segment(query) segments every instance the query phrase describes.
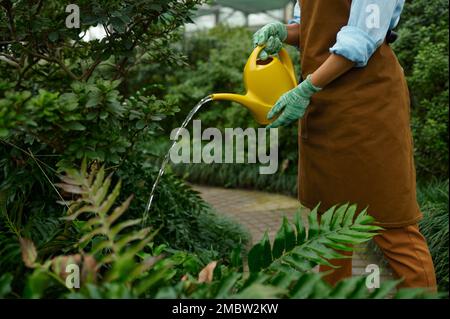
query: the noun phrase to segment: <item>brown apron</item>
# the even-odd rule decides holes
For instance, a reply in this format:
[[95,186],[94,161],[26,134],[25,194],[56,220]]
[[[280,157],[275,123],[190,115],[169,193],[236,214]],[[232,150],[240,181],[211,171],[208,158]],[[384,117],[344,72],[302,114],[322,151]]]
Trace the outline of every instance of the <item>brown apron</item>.
[[[374,54],[366,67],[353,69],[333,82],[313,97],[304,118],[300,121],[299,140],[299,199],[304,206],[312,208],[321,203],[320,212],[336,204],[356,203],[360,209],[368,207],[369,212],[383,227],[400,227],[416,223],[422,216],[416,200],[416,183],[412,136],[410,128],[410,103],[408,89],[403,70],[389,45],[384,43]],[[335,43],[337,34],[343,26],[347,25],[351,6],[351,0],[300,0],[301,12],[301,30],[300,41],[302,76],[304,78],[315,71],[330,55],[329,50]]]

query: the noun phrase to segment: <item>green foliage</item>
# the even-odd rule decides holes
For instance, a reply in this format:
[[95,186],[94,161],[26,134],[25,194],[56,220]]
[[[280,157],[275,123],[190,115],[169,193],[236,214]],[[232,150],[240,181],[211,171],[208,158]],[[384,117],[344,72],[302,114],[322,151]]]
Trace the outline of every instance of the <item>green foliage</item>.
[[443,0],[430,1],[420,0],[406,3],[399,31],[400,35],[399,40],[395,43],[394,48],[405,71],[412,96],[412,123],[415,145],[416,162],[419,175],[427,177],[431,176],[448,175],[448,74],[449,70],[448,63],[448,2]]
[[73,83],[70,92],[60,94],[41,89],[34,96],[28,90],[17,93],[13,91],[6,91],[3,99],[0,100],[0,111],[15,110],[16,118],[12,120],[8,118],[11,128],[3,128],[8,141],[15,144],[24,145],[19,141],[26,141],[26,146],[62,156],[62,158],[56,165],[62,167],[66,164],[85,157],[90,160],[104,161],[118,165],[132,145],[133,141],[137,134],[145,134],[150,135],[158,127],[157,122],[161,120],[161,113],[169,115],[174,113],[165,102],[157,101],[155,97],[136,96],[126,100],[117,89],[120,81],[108,81],[99,79],[95,81]]
[[13,279],[13,276],[9,273],[5,273],[0,276],[0,298],[3,298],[7,296],[11,291],[11,283]]
[[[386,282],[378,289],[371,291],[365,287],[365,278],[359,277],[343,280],[335,287],[328,286],[322,279],[322,275],[311,271],[317,264],[328,264],[327,258],[344,258],[332,249],[344,247],[351,250],[350,244],[365,242],[375,235],[378,227],[369,225],[374,220],[363,212],[354,219],[357,207],[346,205],[330,209],[318,224],[316,210],[308,216],[308,227],[303,226],[299,214],[294,224],[284,221],[272,245],[266,237],[250,250],[247,258],[251,273],[243,272],[245,267],[238,248],[232,252],[231,265],[222,260],[210,262],[206,265],[195,255],[170,249],[164,245],[156,245],[153,238],[156,232],[141,226],[142,219],[125,219],[124,215],[131,201],[131,197],[121,204],[116,204],[120,192],[121,180],[112,186],[112,175],[106,176],[104,168],[91,167],[89,172],[85,161],[80,170],[68,169],[57,186],[64,192],[66,198],[59,203],[66,207],[64,219],[67,224],[79,230],[77,242],[73,245],[74,251],[70,254],[60,254],[44,257],[29,238],[19,238],[23,262],[29,270],[25,272],[25,285],[20,291],[14,283],[13,276],[7,273],[0,277],[0,298],[12,294],[26,298],[56,297],[61,298],[265,298],[383,298],[395,288],[397,282]],[[72,280],[66,266],[76,264],[80,269],[80,287],[71,287],[66,284]],[[394,296],[401,298],[437,297],[420,290],[402,290]]]
[[181,164],[173,165],[173,171],[178,175],[190,181],[204,185],[219,186],[229,188],[242,188],[257,189],[263,191],[274,192],[293,196],[297,196],[297,176],[293,170],[294,163],[286,159],[281,165],[280,171],[275,175],[261,175],[257,165],[245,164],[223,165],[225,164]]
[[438,284],[441,291],[449,292],[449,253],[448,249],[449,245],[449,212],[448,208],[449,200],[449,185],[448,180],[441,182],[435,180],[428,184],[419,186],[418,197],[424,216],[420,224],[421,231],[426,238],[433,258]]
[[[149,224],[156,228],[162,227],[156,239],[159,244],[168,243],[171,248],[190,251],[212,258],[228,256],[229,252],[239,243],[246,244],[249,239],[249,235],[242,227],[226,218],[218,216],[206,203],[201,200],[200,196],[184,183],[177,178],[168,170],[164,175],[155,193],[155,198],[150,211]],[[129,214],[139,219],[146,209],[149,193],[160,165],[153,165],[159,160],[147,161],[145,156],[135,156],[124,162],[123,168],[118,170],[118,174],[123,181],[123,187],[126,192],[135,194],[135,199],[131,205]],[[138,146],[143,150],[146,146]]]
[[[24,292],[26,298],[38,298],[46,295],[46,290],[54,284],[64,285],[69,292],[68,297],[94,297],[99,296],[120,297],[141,296],[165,281],[170,280],[175,273],[170,266],[170,262],[159,257],[142,254],[138,260],[137,254],[142,251],[155,235],[149,228],[135,228],[142,223],[142,219],[133,219],[121,220],[121,217],[128,208],[132,198],[131,196],[119,206],[112,208],[120,192],[121,182],[119,181],[110,192],[112,176],[105,177],[105,171],[103,167],[96,172],[95,168],[88,173],[85,160],[80,170],[69,169],[61,178],[62,182],[56,185],[74,199],[61,201],[67,208],[65,220],[73,223],[79,231],[79,239],[77,244],[78,254],[66,256],[60,255],[44,261],[40,261],[34,244],[28,240],[21,240],[22,257],[27,267],[36,269],[28,277]],[[82,288],[79,292],[65,285],[65,265],[76,263],[81,269]],[[44,283],[43,278],[53,279],[53,281]],[[101,277],[101,283],[97,288],[96,283]],[[133,287],[127,289],[123,287]]]
[[356,206],[343,205],[339,207],[332,207],[321,217],[320,225],[317,216],[317,207],[307,215],[308,228],[306,228],[298,212],[293,225],[285,218],[271,248],[267,233],[261,242],[254,246],[249,253],[249,268],[251,272],[257,272],[263,269],[286,264],[299,271],[310,271],[316,264],[332,266],[327,260],[331,259],[342,258],[334,249],[352,251],[351,245],[360,244],[371,239],[380,228],[371,224],[375,221],[364,211],[358,214],[356,218]]
[[[394,281],[383,282],[379,289],[371,291],[366,286],[365,278],[356,277],[340,281],[334,288],[323,282],[322,274],[318,274],[313,271],[314,267],[320,264],[330,265],[327,258],[346,258],[333,249],[353,250],[351,245],[367,241],[374,236],[379,228],[370,224],[374,220],[363,211],[355,218],[356,206],[345,205],[338,207],[334,207],[327,211],[319,224],[317,220],[317,209],[308,216],[308,227],[304,225],[298,213],[295,221],[292,225],[285,219],[272,244],[266,233],[261,241],[251,248],[248,254],[248,266],[251,273],[247,275],[239,270],[245,268],[241,259],[229,267],[221,265],[212,270],[207,268],[216,266],[210,264],[205,268],[215,276],[208,285],[188,275],[185,282],[169,288],[163,289],[157,297],[172,298],[294,298],[298,299],[315,298],[355,299],[366,298],[384,298],[392,293],[398,282]],[[412,290],[408,289],[396,291],[393,298],[432,298],[437,296],[420,290]]]
[[[24,271],[20,258],[20,237],[31,241],[42,260],[63,254],[76,254],[75,243],[83,231],[79,226],[60,219],[60,208],[55,202],[62,199],[53,187],[62,171],[73,166],[83,158],[92,163],[103,162],[108,173],[116,171],[123,180],[123,188],[136,195],[129,213],[140,219],[160,161],[142,144],[155,145],[155,141],[162,133],[161,121],[166,117],[172,117],[179,110],[173,100],[164,98],[160,91],[164,79],[156,72],[148,74],[134,86],[140,70],[150,65],[153,70],[171,70],[184,63],[182,53],[171,45],[180,38],[179,28],[189,21],[196,5],[204,0],[168,1],[77,1],[81,11],[81,29],[70,29],[65,26],[66,4],[56,1],[43,1],[31,3],[4,0],[0,4],[0,197],[0,273],[12,272],[17,287],[25,287],[25,282],[21,278]],[[167,174],[160,185],[150,226],[163,230],[156,235],[155,241],[173,248],[197,251],[205,259],[222,257],[238,243],[246,243],[247,235],[231,221],[219,219],[194,192],[172,175]],[[89,28],[98,24],[106,30],[106,38],[86,42],[82,37]],[[46,274],[38,270],[35,275],[37,282],[46,280]]]

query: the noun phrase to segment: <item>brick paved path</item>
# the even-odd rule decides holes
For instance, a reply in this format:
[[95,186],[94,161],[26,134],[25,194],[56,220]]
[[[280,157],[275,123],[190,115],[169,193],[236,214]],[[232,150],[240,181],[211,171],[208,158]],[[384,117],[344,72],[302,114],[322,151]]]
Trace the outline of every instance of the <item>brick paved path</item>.
[[[283,216],[288,217],[291,221],[300,204],[296,199],[282,195],[249,190],[244,190],[228,189],[206,186],[193,185],[193,188],[199,192],[203,199],[211,205],[216,211],[229,217],[244,226],[249,232],[254,243],[261,239],[265,231],[267,230],[271,239],[273,239],[281,224]],[[380,266],[381,272],[381,281],[388,279],[392,279],[392,275],[389,269],[384,266],[385,262],[375,255],[364,245],[355,249],[355,254],[353,260],[353,275],[361,275],[365,274],[365,269],[368,264],[376,264]]]

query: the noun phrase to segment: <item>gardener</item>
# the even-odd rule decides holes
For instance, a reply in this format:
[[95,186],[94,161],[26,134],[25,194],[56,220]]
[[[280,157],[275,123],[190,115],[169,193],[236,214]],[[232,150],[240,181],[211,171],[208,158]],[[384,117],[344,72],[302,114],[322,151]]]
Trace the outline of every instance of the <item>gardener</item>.
[[[385,38],[397,24],[404,5],[404,0],[300,0],[297,4],[301,18],[294,24],[270,23],[254,34],[254,45],[265,45],[263,56],[275,54],[280,50],[283,42],[300,47],[302,78],[301,84],[281,97],[269,114],[269,119],[279,116],[269,127],[274,128],[288,125],[300,119],[299,146],[299,200],[310,209],[321,203],[321,213],[334,205],[347,202],[356,203],[363,208],[368,206],[368,211],[385,230],[374,239],[383,252],[395,274],[404,279],[402,286],[407,287],[425,287],[436,290],[436,282],[433,264],[426,241],[420,232],[417,224],[422,216],[416,200],[416,187],[412,137],[410,127],[410,100],[403,70]],[[352,274],[351,258],[331,262],[340,267],[325,278],[332,284]],[[321,271],[330,270],[322,266]]]

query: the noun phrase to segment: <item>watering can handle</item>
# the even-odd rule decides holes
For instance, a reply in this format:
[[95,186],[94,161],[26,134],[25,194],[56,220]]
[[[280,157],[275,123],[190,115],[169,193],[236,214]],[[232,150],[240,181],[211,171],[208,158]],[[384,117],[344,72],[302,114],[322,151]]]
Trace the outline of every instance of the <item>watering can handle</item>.
[[260,54],[265,47],[266,46],[257,46],[253,51],[249,59],[254,67],[257,67],[257,61],[259,57]]
[[[295,70],[290,57],[286,50],[282,48],[279,52],[279,59],[281,63],[282,63],[289,73],[294,84],[297,85],[297,81],[295,73]],[[249,59],[253,68],[257,68],[262,67],[257,64],[258,57],[265,46],[257,46],[253,51]]]
[[297,81],[295,73],[295,69],[293,65],[292,61],[288,53],[285,49],[282,48],[279,53],[279,56],[281,63],[285,66],[289,73],[293,81],[293,83],[297,84]]

